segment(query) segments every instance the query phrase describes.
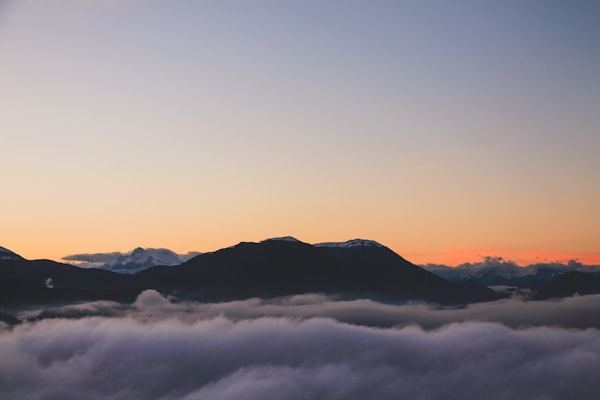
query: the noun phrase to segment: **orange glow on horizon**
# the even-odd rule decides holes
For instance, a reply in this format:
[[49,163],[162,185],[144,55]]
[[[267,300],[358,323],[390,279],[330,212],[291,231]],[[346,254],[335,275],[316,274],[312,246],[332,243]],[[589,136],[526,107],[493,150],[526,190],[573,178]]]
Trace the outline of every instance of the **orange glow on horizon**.
[[[571,259],[587,265],[600,265],[600,252],[544,250],[533,249],[495,248],[460,248],[440,249],[432,246],[430,250],[412,251],[405,246],[398,246],[388,241],[375,239],[409,261],[417,265],[430,264],[440,264],[450,266],[457,266],[461,264],[482,262],[485,257],[500,257],[507,261],[512,261],[521,266],[538,263],[551,262],[565,263]],[[0,244],[30,260],[39,259],[49,259],[62,262],[62,258],[68,255],[86,253],[127,252],[132,250],[136,247],[153,248],[167,248],[181,254],[191,251],[210,252],[234,245],[241,241],[259,241],[269,237],[288,236],[287,235],[270,235],[245,238],[241,240],[225,240],[221,237],[203,241],[203,245],[198,245],[198,241],[190,240],[174,243],[158,243],[153,240],[149,240],[117,246],[109,240],[98,242],[93,246],[87,246],[85,242],[73,243],[64,243],[60,246],[52,246],[27,249],[19,242],[15,247],[5,242]],[[298,239],[307,243],[316,243],[324,241],[342,241],[354,239],[354,237],[326,239],[308,240],[312,238],[294,236]]]

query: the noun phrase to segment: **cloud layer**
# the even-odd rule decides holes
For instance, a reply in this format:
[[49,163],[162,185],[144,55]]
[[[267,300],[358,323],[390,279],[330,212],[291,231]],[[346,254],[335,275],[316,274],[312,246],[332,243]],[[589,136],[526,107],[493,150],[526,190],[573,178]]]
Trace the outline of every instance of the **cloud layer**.
[[365,299],[346,301],[335,300],[322,295],[312,294],[265,300],[254,298],[246,300],[217,303],[172,302],[153,290],[146,290],[139,295],[136,301],[131,305],[105,301],[98,301],[80,304],[29,310],[16,315],[23,320],[54,318],[109,317],[130,318],[140,321],[156,321],[168,318],[190,323],[222,316],[233,321],[239,321],[266,317],[302,319],[315,318],[329,318],[340,322],[371,327],[401,327],[415,324],[427,330],[434,329],[451,323],[476,321],[498,323],[514,328],[523,328],[541,326],[554,326],[573,329],[600,328],[600,295],[579,296],[551,301],[523,301],[515,299],[506,299],[493,302],[471,304],[463,308],[438,308],[425,304],[412,304],[396,305],[384,304]]
[[[337,302],[318,296],[304,296],[268,303],[257,300],[209,305],[195,304],[174,304],[152,291],[145,291],[131,307],[106,301],[54,309],[55,313],[74,316],[87,314],[108,315],[74,319],[52,318],[27,322],[11,329],[0,329],[0,398],[7,399],[241,399],[468,399],[562,399],[566,398],[595,399],[600,388],[595,372],[600,368],[600,331],[593,329],[572,330],[547,326],[517,329],[499,323],[481,322],[451,323],[429,331],[415,325],[384,328],[348,324],[340,321],[371,314],[389,324],[425,311],[425,319],[444,314],[448,320],[462,312],[474,315],[485,310],[431,310],[422,305],[395,307],[370,302],[365,304]],[[579,307],[580,303],[557,302],[562,312]],[[498,302],[486,310],[514,308],[511,303]],[[586,296],[597,310],[599,297]],[[550,307],[549,301],[523,304]],[[321,317],[313,317],[318,309],[323,309]]]

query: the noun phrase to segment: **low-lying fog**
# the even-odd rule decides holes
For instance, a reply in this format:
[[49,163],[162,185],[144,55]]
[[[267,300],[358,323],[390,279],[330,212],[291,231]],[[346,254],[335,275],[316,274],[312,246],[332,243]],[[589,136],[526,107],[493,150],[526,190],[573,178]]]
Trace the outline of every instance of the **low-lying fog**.
[[340,301],[318,295],[305,295],[268,301],[257,299],[214,304],[178,303],[150,290],[143,292],[131,306],[105,301],[24,311],[17,315],[24,323],[13,327],[0,326],[0,398],[7,399],[304,399],[560,399],[568,398],[595,399],[600,389],[597,373],[600,367],[600,295],[581,296],[555,301],[521,301],[515,299],[476,304],[457,309],[435,308],[425,304],[389,305],[366,300]]

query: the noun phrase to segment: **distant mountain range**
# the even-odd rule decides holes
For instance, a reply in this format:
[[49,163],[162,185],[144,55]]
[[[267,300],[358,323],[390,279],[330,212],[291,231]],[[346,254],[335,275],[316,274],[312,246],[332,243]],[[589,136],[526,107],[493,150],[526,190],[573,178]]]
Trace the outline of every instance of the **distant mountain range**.
[[[244,299],[252,297],[270,298],[308,293],[319,293],[340,298],[368,298],[379,301],[396,303],[411,301],[421,301],[452,305],[494,300],[503,296],[477,281],[462,279],[452,282],[409,262],[388,248],[374,241],[359,239],[339,243],[331,242],[312,245],[290,237],[266,239],[259,243],[245,242],[213,252],[200,254],[180,264],[172,266],[154,266],[132,274],[123,274],[104,269],[89,269],[47,260],[26,260],[14,253],[2,248],[0,263],[0,306],[106,299],[127,302],[132,301],[144,289],[153,289],[176,298],[209,301]],[[587,279],[589,275],[578,273],[569,279],[558,277],[537,287],[534,298],[543,298],[600,292],[600,280]],[[122,258],[116,257],[119,265],[153,263],[160,258],[156,254],[173,257],[174,252],[137,249]]]
[[573,271],[561,275],[542,287],[535,293],[534,298],[537,299],[542,299],[568,297],[575,295],[580,295],[600,293],[600,276],[596,275],[588,274],[577,271]]
[[74,262],[74,265],[84,268],[96,268],[108,270],[119,273],[133,274],[153,266],[171,266],[180,264],[202,253],[198,252],[190,252],[186,254],[178,254],[168,249],[161,248],[157,249],[153,248],[143,248],[139,247],[127,253],[114,252],[110,253],[91,253],[70,255],[63,258],[63,260]]
[[143,289],[153,289],[182,298],[195,299],[206,301],[255,297],[278,297],[313,292],[348,298],[364,297],[391,302],[424,301],[453,304],[492,300],[499,297],[497,293],[475,282],[451,283],[407,261],[386,247],[374,241],[356,239],[346,242],[311,245],[290,237],[269,239],[258,243],[243,242],[218,251],[199,255],[177,266],[155,266],[134,274],[120,274],[100,269],[87,269],[47,260],[28,261],[14,258],[0,261],[0,304],[41,303],[52,301],[71,301],[77,299],[110,299],[131,302]]
[[513,262],[505,260],[500,257],[485,257],[481,263],[466,263],[455,267],[433,264],[422,265],[423,268],[445,279],[455,282],[461,282],[475,280],[487,286],[493,286],[504,285],[526,287],[540,287],[550,282],[560,276],[569,272],[580,272],[590,274],[600,274],[600,266],[585,265],[573,260],[563,263],[554,262],[548,263],[538,263],[525,266],[520,266]]

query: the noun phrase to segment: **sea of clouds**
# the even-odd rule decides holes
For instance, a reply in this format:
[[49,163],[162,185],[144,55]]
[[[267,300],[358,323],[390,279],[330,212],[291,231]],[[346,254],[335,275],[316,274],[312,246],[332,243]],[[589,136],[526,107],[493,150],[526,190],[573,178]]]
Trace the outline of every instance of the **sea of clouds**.
[[13,327],[0,326],[0,399],[11,399],[376,399],[596,399],[600,389],[597,373],[600,367],[600,295],[582,296],[556,301],[525,302],[513,299],[472,305],[464,308],[436,308],[425,304],[391,305],[365,300],[341,301],[318,295],[297,296],[269,301],[258,299],[213,304],[179,303],[150,290],[143,292],[132,305],[103,301],[23,311],[17,316],[26,322]]

